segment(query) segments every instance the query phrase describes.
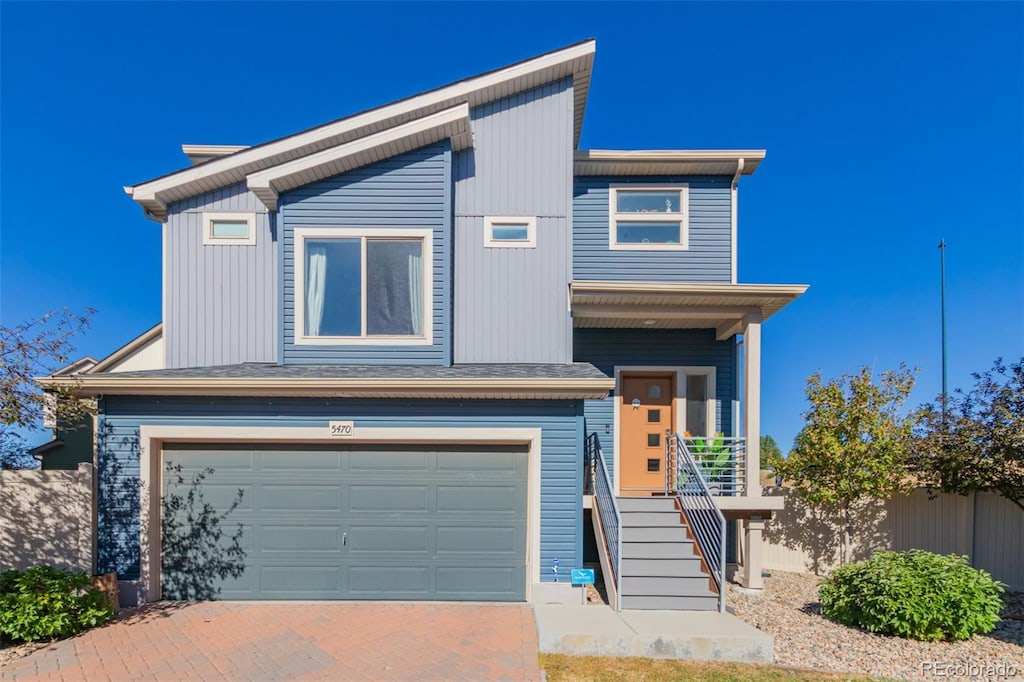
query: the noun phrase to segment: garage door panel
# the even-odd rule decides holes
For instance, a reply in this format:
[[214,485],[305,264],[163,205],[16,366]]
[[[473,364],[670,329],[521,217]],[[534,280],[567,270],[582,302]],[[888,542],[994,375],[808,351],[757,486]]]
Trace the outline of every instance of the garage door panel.
[[378,451],[366,452],[355,451],[350,453],[348,460],[350,469],[353,473],[389,471],[427,472],[430,468],[430,459],[434,453],[422,452],[383,452]]
[[363,526],[350,525],[348,542],[351,553],[366,552],[428,552],[430,528],[422,525],[416,526]]
[[340,452],[312,451],[266,451],[260,453],[262,462],[260,469],[264,471],[285,470],[292,472],[336,472],[342,470],[342,457]]
[[[221,549],[230,546],[230,537],[241,523],[245,569],[241,576],[218,581],[221,599],[455,599],[523,601],[526,581],[527,459],[524,446],[421,446],[344,444],[310,445],[165,445],[165,461],[182,464],[185,483],[175,487],[165,476],[165,489],[185,495],[193,479],[190,473],[213,467],[201,485],[202,499],[222,512],[230,508],[240,487],[243,491],[242,503],[222,524]],[[164,576],[166,595],[173,598],[174,574]]]
[[260,507],[265,511],[298,511],[341,512],[341,485],[298,485],[264,484],[259,489]]
[[261,547],[262,551],[313,552],[339,552],[341,548],[341,536],[343,531],[340,525],[322,526],[276,525],[263,525],[261,536]]
[[429,510],[428,491],[428,486],[372,485],[354,484],[349,487],[349,510],[353,512],[425,512]]

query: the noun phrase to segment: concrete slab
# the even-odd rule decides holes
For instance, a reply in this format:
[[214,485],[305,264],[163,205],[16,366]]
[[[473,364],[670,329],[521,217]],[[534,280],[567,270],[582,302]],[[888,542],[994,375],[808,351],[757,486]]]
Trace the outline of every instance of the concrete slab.
[[628,611],[616,612],[608,606],[572,606],[551,604],[535,606],[539,648],[543,652],[577,655],[626,656],[691,660],[706,660],[769,663],[774,662],[773,637],[758,630],[732,615],[712,612],[670,611]]

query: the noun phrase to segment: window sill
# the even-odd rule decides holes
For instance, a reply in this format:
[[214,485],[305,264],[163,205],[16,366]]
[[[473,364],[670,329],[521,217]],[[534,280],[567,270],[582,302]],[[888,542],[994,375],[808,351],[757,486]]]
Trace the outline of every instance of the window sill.
[[310,337],[297,335],[294,339],[294,345],[317,346],[334,346],[338,347],[357,346],[433,346],[433,337],[420,336],[416,337],[406,336],[344,337]]
[[609,249],[613,251],[621,250],[622,251],[689,251],[688,245],[684,244],[621,244],[613,243],[609,245]]

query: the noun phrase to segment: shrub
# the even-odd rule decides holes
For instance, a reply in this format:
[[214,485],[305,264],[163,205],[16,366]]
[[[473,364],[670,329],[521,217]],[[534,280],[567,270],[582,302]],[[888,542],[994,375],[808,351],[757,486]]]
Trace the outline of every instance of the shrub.
[[44,566],[18,571],[7,571],[0,575],[0,635],[16,640],[29,641],[67,637],[89,628],[104,624],[113,616],[113,612],[103,592],[92,588],[90,578],[83,573],[75,573]]
[[955,555],[943,556],[920,550],[904,552],[879,551],[866,561],[841,567],[822,583],[819,590],[823,614],[830,619],[846,625],[856,626],[871,632],[927,641],[968,639],[974,634],[991,632],[999,618],[1003,586],[985,571],[972,568],[965,557]]

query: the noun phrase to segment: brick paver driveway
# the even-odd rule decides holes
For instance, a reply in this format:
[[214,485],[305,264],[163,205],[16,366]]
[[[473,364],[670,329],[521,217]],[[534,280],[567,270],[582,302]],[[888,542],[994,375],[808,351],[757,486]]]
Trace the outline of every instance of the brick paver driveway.
[[352,680],[378,679],[425,680],[541,679],[537,659],[537,638],[532,610],[527,605],[499,605],[383,603],[272,603],[208,603],[151,606],[106,626],[48,646],[0,668],[0,680],[182,680],[186,679],[289,680],[309,679]]

